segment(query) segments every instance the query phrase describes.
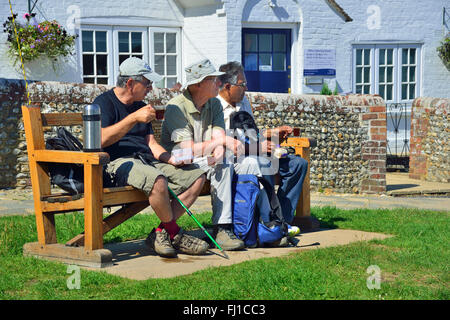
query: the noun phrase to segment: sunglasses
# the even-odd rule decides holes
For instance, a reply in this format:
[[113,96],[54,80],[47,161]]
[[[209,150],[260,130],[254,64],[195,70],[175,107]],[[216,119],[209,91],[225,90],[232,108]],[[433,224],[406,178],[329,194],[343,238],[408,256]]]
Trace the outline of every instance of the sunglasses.
[[243,82],[239,84],[235,83],[236,84],[232,84],[230,85],[238,86],[244,88],[247,86],[247,82]]
[[145,83],[141,81],[139,81],[144,87],[148,88],[152,88],[153,82],[151,81],[145,82]]

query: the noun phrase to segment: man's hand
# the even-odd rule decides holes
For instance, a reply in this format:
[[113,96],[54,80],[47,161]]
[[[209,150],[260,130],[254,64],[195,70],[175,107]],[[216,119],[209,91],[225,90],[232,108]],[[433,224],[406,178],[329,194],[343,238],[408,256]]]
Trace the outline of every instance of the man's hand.
[[274,143],[270,140],[265,140],[261,141],[261,153],[266,154],[270,154],[274,151],[276,147],[275,143]]
[[289,126],[281,126],[277,128],[279,133],[279,136],[280,140],[284,140],[289,135],[293,132],[293,128]]
[[184,165],[185,163],[185,161],[181,161],[177,160],[174,156],[172,156],[168,159],[167,163],[177,167],[180,166]]
[[226,143],[225,141],[226,148],[232,151],[236,157],[238,157],[244,154],[245,154],[245,148],[242,142],[230,136],[226,136]]
[[156,119],[156,110],[149,104],[141,108],[134,112],[134,115],[137,122],[142,123],[148,123]]
[[[223,146],[217,146],[214,150],[212,154],[212,156],[211,163],[207,163],[210,165],[221,164],[223,163],[223,161],[225,150]],[[212,162],[213,160],[213,164]]]

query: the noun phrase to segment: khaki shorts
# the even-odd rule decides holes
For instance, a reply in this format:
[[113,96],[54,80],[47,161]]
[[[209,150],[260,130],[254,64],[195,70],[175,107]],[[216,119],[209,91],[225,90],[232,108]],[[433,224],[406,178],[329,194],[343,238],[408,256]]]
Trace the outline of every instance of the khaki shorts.
[[132,158],[118,158],[107,165],[106,171],[114,178],[116,183],[121,186],[126,185],[130,185],[145,192],[149,196],[155,181],[158,176],[163,176],[168,180],[168,185],[175,194],[179,195],[188,189],[204,172],[195,165],[186,165],[182,167],[178,167],[165,163],[160,162],[155,160],[151,163],[155,166],[144,164],[141,160]]

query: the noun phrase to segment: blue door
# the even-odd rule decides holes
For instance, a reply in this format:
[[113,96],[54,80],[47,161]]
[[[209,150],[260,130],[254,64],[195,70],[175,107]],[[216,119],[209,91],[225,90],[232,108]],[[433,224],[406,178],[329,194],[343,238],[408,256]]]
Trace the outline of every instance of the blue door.
[[291,29],[265,29],[243,28],[242,33],[242,54],[243,64],[247,81],[247,86],[249,91],[284,93],[290,92],[290,88],[291,78],[290,71]]

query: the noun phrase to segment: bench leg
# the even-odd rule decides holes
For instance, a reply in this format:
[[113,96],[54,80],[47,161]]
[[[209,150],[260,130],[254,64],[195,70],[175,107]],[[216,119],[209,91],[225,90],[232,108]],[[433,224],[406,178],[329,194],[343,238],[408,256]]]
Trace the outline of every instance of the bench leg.
[[94,250],[103,248],[103,232],[102,228],[103,212],[102,200],[103,190],[102,165],[96,165],[84,164],[84,185],[85,187],[84,192],[85,206],[84,210],[85,220],[85,250]]
[[310,161],[309,148],[301,148],[301,157],[308,161],[308,170],[303,183],[302,191],[297,204],[296,210],[296,214],[292,223],[294,225],[299,226],[302,232],[307,232],[318,231],[320,227],[319,222],[317,219],[311,216],[310,207]]

